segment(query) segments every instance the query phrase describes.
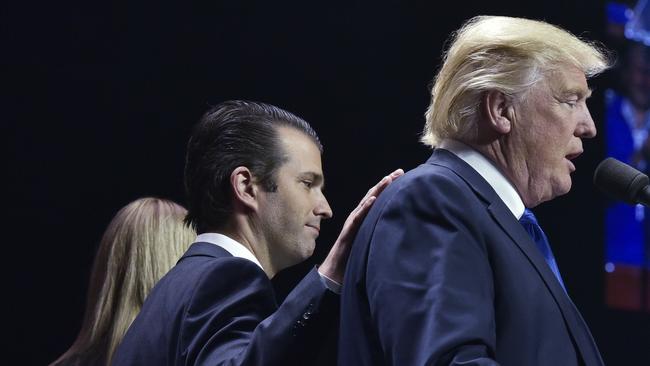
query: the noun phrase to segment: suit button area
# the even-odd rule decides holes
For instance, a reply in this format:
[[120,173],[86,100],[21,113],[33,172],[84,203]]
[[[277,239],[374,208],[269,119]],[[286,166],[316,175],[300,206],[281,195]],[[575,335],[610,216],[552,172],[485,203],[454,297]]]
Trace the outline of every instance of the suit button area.
[[304,328],[305,324],[302,320],[298,320],[294,325],[292,329],[292,335],[293,337],[297,337],[299,334],[301,329]]
[[308,321],[314,313],[312,311],[314,307],[313,303],[310,303],[307,307],[306,311],[305,311],[302,315],[295,323],[293,327],[293,336],[297,336],[297,331],[302,328],[306,326]]

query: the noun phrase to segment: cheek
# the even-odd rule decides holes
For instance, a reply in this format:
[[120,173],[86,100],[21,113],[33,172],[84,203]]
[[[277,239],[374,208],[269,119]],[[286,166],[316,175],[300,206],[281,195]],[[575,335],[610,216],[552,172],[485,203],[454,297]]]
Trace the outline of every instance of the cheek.
[[563,174],[568,172],[567,169],[568,169],[567,162],[565,158],[565,154],[563,149],[556,149],[548,152],[550,153],[547,156],[548,161],[547,165],[550,170],[563,173]]
[[[574,136],[575,129],[564,124],[560,125],[556,125],[549,133],[541,143],[541,148],[544,151],[548,151],[553,158],[553,160],[564,160],[564,158],[569,152]],[[565,120],[569,120],[568,116]]]
[[530,155],[526,162],[532,178],[540,184],[544,185],[545,184],[552,180],[557,180],[559,176],[564,174],[566,170],[566,162],[564,158],[564,154],[547,143],[538,145],[536,150]]

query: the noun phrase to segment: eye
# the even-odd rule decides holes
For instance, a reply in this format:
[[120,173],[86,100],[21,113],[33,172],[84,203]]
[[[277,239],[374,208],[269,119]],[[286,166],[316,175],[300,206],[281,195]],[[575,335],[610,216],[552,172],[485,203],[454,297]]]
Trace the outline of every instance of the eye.
[[571,108],[573,108],[577,106],[578,102],[578,100],[568,100],[564,102],[566,103],[564,104],[568,105]]
[[303,184],[308,188],[312,188],[313,184],[313,181],[307,180],[302,180],[301,183]]

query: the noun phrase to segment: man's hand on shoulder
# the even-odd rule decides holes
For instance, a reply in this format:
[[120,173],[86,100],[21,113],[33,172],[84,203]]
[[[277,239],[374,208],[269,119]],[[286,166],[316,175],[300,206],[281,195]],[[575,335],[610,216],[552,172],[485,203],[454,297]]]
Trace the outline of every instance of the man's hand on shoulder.
[[340,233],[337,239],[318,271],[324,277],[339,284],[343,283],[343,277],[353,241],[360,226],[373,203],[382,191],[396,179],[405,173],[402,169],[398,169],[385,177],[368,191],[359,204],[350,214],[346,220]]

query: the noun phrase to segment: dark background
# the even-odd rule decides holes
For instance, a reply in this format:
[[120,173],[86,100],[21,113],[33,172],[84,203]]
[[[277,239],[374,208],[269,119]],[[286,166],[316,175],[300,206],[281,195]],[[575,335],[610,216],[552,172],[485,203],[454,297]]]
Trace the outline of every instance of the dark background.
[[[183,203],[182,174],[185,144],[191,127],[208,107],[226,99],[241,98],[268,102],[287,109],[311,121],[325,146],[324,163],[328,197],[336,217],[324,226],[314,260],[282,273],[276,280],[280,296],[326,253],[348,213],[373,183],[397,166],[409,170],[425,160],[430,152],[417,142],[428,101],[428,88],[440,62],[441,49],[448,36],[468,18],[480,14],[521,16],[545,20],[592,39],[604,40],[604,2],[553,0],[529,4],[519,1],[466,2],[402,1],[241,1],[200,2],[4,2],[0,7],[0,43],[3,156],[7,157],[2,180],[8,183],[4,190],[9,205],[3,259],[10,286],[3,296],[5,324],[2,331],[11,339],[0,363],[46,365],[67,349],[77,334],[81,322],[90,267],[100,237],[115,212],[131,200],[148,195],[161,196]],[[572,192],[535,210],[552,242],[568,291],[589,325],[608,365],[650,365],[650,317],[646,314],[610,310],[604,306],[602,222],[604,200],[591,186],[591,174],[604,153],[602,134],[585,144],[586,153],[578,160]],[[590,105],[597,126],[602,126],[605,75],[591,83],[596,89]]]

